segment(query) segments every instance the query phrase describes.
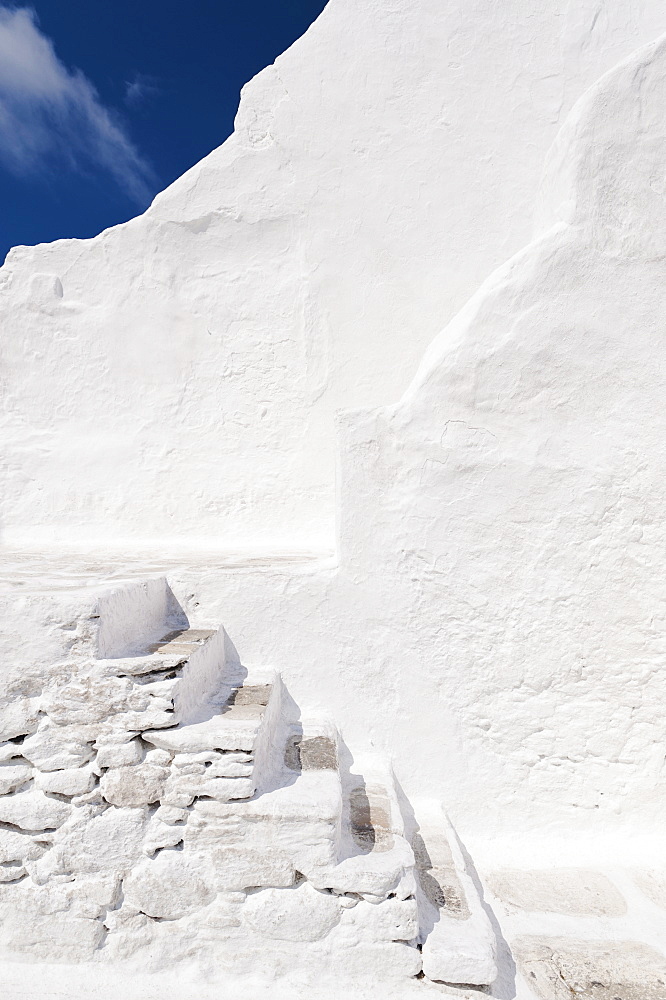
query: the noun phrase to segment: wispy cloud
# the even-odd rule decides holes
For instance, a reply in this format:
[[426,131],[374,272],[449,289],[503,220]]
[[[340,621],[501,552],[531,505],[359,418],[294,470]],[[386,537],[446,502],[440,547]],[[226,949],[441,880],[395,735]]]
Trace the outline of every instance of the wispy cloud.
[[40,31],[35,12],[29,8],[12,8],[0,2],[0,163],[18,176],[66,166],[73,170],[86,171],[93,167],[101,168],[110,174],[119,187],[139,204],[145,205],[154,193],[156,181],[152,169],[128,136],[121,119],[103,104],[96,89],[81,71],[68,69],[57,56],[52,41]]
[[145,74],[139,73],[135,73],[131,80],[125,81],[125,102],[130,108],[135,109],[140,107],[145,104],[148,100],[160,93],[160,89],[155,78]]

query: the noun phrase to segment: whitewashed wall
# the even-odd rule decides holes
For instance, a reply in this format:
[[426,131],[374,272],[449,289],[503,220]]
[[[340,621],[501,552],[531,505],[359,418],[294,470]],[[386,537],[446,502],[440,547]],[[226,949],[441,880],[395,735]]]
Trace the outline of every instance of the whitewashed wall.
[[661,841],[665,813],[664,714],[666,708],[664,564],[666,560],[666,437],[664,433],[666,300],[666,38],[642,49],[596,84],[575,107],[549,154],[539,203],[543,232],[491,276],[431,346],[411,387],[396,406],[348,412],[340,425],[340,567],[315,573],[178,571],[173,578],[182,596],[196,579],[198,600],[220,615],[246,659],[279,664],[293,697],[308,711],[323,709],[338,718],[351,751],[374,749],[390,753],[407,795],[439,795],[469,839],[556,833],[560,864],[569,837],[588,836],[598,857],[612,838],[634,836],[621,855],[645,863],[648,842]]
[[[543,185],[538,182],[548,144],[574,99],[620,56],[662,30],[657,4],[530,8],[510,4],[457,8],[422,2],[357,6],[334,0],[313,30],[246,90],[236,136],[164,193],[145,216],[93,240],[16,251],[0,275],[4,374],[6,379],[4,541],[85,543],[170,542],[289,550],[323,545],[338,517],[339,563],[328,567],[264,564],[230,569],[192,559],[164,565],[174,590],[193,619],[224,623],[244,662],[279,669],[302,711],[333,713],[351,751],[386,750],[408,795],[441,796],[465,838],[526,829],[600,833],[661,830],[664,818],[664,528],[664,197],[666,62],[663,42],[640,52],[593,87],[576,107],[549,154]],[[41,599],[5,603],[13,678],[36,684],[65,611]],[[470,300],[431,345],[409,390],[396,403],[433,334],[469,294]],[[26,614],[31,615],[31,647],[20,644]],[[528,242],[534,205],[539,238]],[[336,436],[333,410],[346,408]],[[337,503],[333,467],[340,454]]]
[[146,215],[92,239],[14,250],[0,273],[0,320],[4,390],[1,530],[6,544],[172,544],[286,550],[331,546],[335,514],[333,413],[340,408],[388,404],[401,396],[429,342],[489,272],[529,240],[534,198],[545,152],[573,101],[603,70],[666,27],[662,4],[596,0],[492,3],[488,0],[334,0],[304,37],[245,88],[234,136],[158,197]]

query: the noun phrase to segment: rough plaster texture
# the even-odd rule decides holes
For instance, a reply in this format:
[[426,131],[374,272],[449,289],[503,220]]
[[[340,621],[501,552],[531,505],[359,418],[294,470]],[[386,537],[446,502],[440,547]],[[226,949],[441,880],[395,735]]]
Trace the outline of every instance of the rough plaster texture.
[[[470,987],[438,986],[440,994],[530,999],[564,996],[662,998],[666,931],[663,866],[664,776],[661,570],[664,448],[659,416],[665,389],[662,368],[666,40],[649,42],[598,80],[575,105],[549,151],[537,193],[536,165],[572,99],[617,58],[662,29],[656,7],[617,4],[508,16],[505,8],[486,24],[475,7],[466,50],[440,6],[393,4],[357,9],[359,35],[339,34],[348,6],[334,0],[309,34],[245,92],[236,136],[159,198],[147,215],[96,240],[17,252],[0,275],[10,393],[3,582],[3,703],[0,707],[0,871],[4,956],[82,962],[192,963],[204,974],[291,976],[295,968],[374,979],[378,982],[460,974]],[[325,53],[347,47],[356,102],[339,124],[339,148],[307,124],[335,105]],[[537,236],[484,282],[429,347],[406,394],[392,404],[416,354],[480,275],[525,240],[526,198],[536,204]],[[453,92],[468,129],[434,155],[434,103]],[[401,281],[379,280],[374,251],[401,242]],[[460,56],[437,61],[439,31],[458,39]],[[317,552],[336,514],[336,555]],[[472,154],[481,141],[501,145],[494,163]],[[226,341],[207,321],[229,305]],[[370,39],[361,83],[351,50]],[[60,393],[47,419],[46,382]],[[434,797],[452,817],[433,824]],[[199,623],[193,653],[181,629]],[[464,71],[465,87],[449,88],[452,72]],[[405,173],[401,150],[423,182]],[[488,181],[491,164],[504,198]],[[335,495],[331,455],[339,462]]]

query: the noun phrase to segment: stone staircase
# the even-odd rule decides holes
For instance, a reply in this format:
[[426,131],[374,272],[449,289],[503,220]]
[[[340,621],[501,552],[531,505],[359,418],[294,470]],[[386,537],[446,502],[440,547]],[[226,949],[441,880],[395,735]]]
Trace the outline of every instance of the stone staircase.
[[95,660],[45,691],[24,732],[0,743],[0,904],[0,948],[4,954],[54,961],[133,961],[150,968],[194,959],[238,972],[252,964],[275,972],[303,964],[358,975],[426,976],[450,982],[490,983],[495,975],[493,934],[446,818],[425,806],[426,826],[407,829],[389,766],[373,758],[363,763],[363,777],[341,768],[338,731],[329,720],[288,718],[280,676],[225,663],[223,630],[183,629],[148,644],[141,655]]

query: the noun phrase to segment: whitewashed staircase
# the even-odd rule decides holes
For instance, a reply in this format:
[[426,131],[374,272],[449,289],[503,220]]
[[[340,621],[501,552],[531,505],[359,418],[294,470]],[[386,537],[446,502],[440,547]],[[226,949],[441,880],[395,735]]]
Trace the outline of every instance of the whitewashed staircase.
[[239,971],[252,962],[278,970],[286,963],[317,964],[356,975],[426,976],[446,981],[485,984],[495,978],[493,933],[445,816],[423,805],[423,828],[407,833],[390,768],[374,758],[363,763],[363,777],[340,771],[338,731],[330,721],[285,718],[281,677],[225,664],[223,631],[189,629],[173,631],[135,656],[96,660],[68,683],[47,691],[26,733],[0,744],[0,897],[0,949],[45,960],[127,960],[160,965],[193,958]]

